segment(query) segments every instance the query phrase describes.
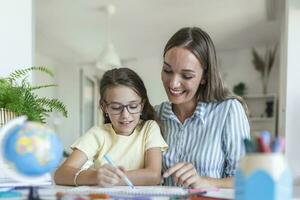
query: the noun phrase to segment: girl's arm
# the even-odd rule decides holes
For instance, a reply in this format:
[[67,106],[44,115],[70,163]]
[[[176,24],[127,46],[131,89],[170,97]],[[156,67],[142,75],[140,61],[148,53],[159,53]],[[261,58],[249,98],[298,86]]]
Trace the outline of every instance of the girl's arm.
[[[77,149],[75,149],[71,154],[64,162],[56,171],[54,175],[54,179],[56,184],[61,185],[75,185],[74,180],[75,175],[87,161],[87,156],[81,151]],[[96,185],[97,183],[97,172],[98,171],[89,169],[81,172],[78,176],[76,181],[78,185]]]
[[[123,173],[120,169],[116,169],[109,165],[110,164],[106,164],[97,169],[98,170],[93,169],[89,169],[81,171],[77,176],[76,181],[76,185],[97,185],[105,187],[109,187],[113,185],[118,185],[122,184],[122,178]],[[86,154],[76,148],[63,164],[59,167],[55,173],[54,178],[56,184],[61,185],[70,185],[74,186],[75,184],[74,178],[76,174],[86,162],[88,160]]]
[[157,185],[160,183],[161,175],[161,169],[162,157],[161,148],[159,147],[154,147],[156,148],[151,148],[146,151],[145,154],[145,168],[136,170],[133,170],[125,172],[125,173],[128,177],[133,183],[135,185]]

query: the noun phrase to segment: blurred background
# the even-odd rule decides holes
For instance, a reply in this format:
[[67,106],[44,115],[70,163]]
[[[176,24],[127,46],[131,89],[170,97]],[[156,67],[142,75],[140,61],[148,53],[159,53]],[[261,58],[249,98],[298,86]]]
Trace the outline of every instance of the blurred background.
[[[249,117],[253,134],[262,130],[269,130],[272,134],[285,135],[298,129],[294,125],[299,113],[295,107],[295,98],[289,100],[288,95],[297,91],[296,82],[300,81],[295,77],[298,71],[296,56],[298,49],[292,45],[300,42],[296,36],[299,32],[300,4],[298,0],[184,0],[66,0],[1,0],[0,10],[3,16],[0,20],[2,37],[0,38],[1,50],[0,58],[1,75],[6,75],[14,69],[36,65],[48,66],[55,74],[55,81],[39,74],[32,75],[32,82],[38,84],[51,81],[58,84],[58,87],[41,90],[38,95],[58,98],[66,104],[69,114],[68,118],[63,118],[59,113],[53,113],[46,122],[57,131],[68,151],[70,144],[92,126],[99,124],[102,120],[98,105],[99,96],[98,92],[99,80],[104,71],[115,65],[125,66],[134,69],[143,79],[147,87],[151,103],[155,105],[167,100],[160,78],[160,74],[163,61],[163,49],[168,39],[180,28],[190,26],[197,26],[203,29],[210,35],[216,46],[219,64],[226,86],[237,94],[243,96],[248,104],[250,112]],[[298,136],[292,136],[287,142],[295,140]],[[287,149],[293,156],[296,151]],[[268,74],[263,75],[267,66]],[[289,55],[295,55],[290,61]],[[288,68],[288,64],[293,66]]]
[[[149,92],[151,103],[155,105],[167,100],[160,78],[163,59],[162,58],[163,49],[168,39],[180,28],[188,26],[196,26],[200,27],[209,33],[215,43],[220,66],[225,83],[231,89],[242,81],[247,89],[246,94],[255,97],[248,100],[252,107],[258,108],[251,116],[255,122],[252,130],[269,129],[273,134],[276,128],[275,109],[279,86],[279,54],[276,54],[276,59],[270,74],[267,94],[263,94],[261,76],[253,64],[252,50],[256,49],[264,60],[266,51],[280,42],[282,6],[280,0],[255,0],[251,1],[241,0],[212,1],[202,0],[175,1],[171,0],[116,0],[112,1],[56,0],[40,0],[35,2],[36,38],[35,61],[37,65],[45,65],[51,67],[55,73],[59,87],[47,92],[58,97],[67,104],[70,116],[66,119],[54,117],[52,120],[59,130],[58,132],[64,132],[65,143],[68,145],[97,121],[101,121],[94,111],[97,109],[98,97],[98,79],[104,71],[111,67],[106,65],[101,65],[101,61],[106,60],[134,69],[143,79]],[[274,102],[273,114],[268,119],[265,114],[266,99]],[[109,52],[109,45],[114,45],[114,52]],[[115,54],[106,59],[104,54]],[[44,81],[40,77],[36,77],[35,81]]]

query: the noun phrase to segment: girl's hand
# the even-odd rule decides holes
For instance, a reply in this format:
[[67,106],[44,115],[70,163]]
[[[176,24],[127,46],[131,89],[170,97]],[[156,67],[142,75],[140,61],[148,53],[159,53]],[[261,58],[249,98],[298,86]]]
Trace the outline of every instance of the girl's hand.
[[192,188],[199,187],[204,187],[208,185],[205,178],[200,177],[197,172],[195,168],[191,163],[182,162],[176,164],[167,170],[163,175],[163,177],[167,177],[172,176],[174,182],[178,183],[186,187],[194,187]]
[[103,164],[97,171],[97,175],[98,185],[104,187],[108,187],[116,185],[121,185],[123,184],[122,177],[124,176],[124,172],[120,169],[119,168],[115,168],[108,164]]

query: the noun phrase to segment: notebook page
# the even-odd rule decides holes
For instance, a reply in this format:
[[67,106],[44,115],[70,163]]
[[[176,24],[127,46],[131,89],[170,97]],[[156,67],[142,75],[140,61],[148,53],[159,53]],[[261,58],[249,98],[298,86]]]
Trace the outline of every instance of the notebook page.
[[215,198],[230,199],[234,199],[234,191],[233,189],[221,188],[217,191],[209,191],[205,194],[203,196]]
[[110,188],[103,188],[92,186],[94,187],[86,186],[79,186],[81,187],[77,187],[69,189],[68,188],[65,192],[71,194],[81,194],[100,193],[104,193],[112,195],[135,195],[156,196],[168,196],[179,195],[183,195],[187,194],[187,190],[184,189],[179,187],[159,186],[137,186],[133,189],[127,186],[117,186]]
[[30,184],[25,182],[20,182],[13,179],[8,176],[4,175],[6,174],[1,174],[0,177],[0,188],[7,188],[29,186],[48,186],[52,185],[52,180],[50,175],[48,176],[47,174],[47,180],[43,182],[39,182],[34,184]]
[[[31,183],[30,184],[25,182],[14,180],[16,179],[11,178],[8,174],[4,173],[0,173],[0,188],[6,188],[31,186],[48,186],[52,185],[52,179],[50,174],[46,174],[45,176],[45,180],[41,182]],[[3,169],[6,168],[12,168],[12,167],[4,163],[0,163],[0,171],[3,172]]]

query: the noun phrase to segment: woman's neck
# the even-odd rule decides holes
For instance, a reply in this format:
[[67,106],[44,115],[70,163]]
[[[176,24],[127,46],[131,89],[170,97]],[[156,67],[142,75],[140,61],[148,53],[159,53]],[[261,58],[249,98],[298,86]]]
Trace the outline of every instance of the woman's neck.
[[175,114],[181,123],[183,124],[186,119],[192,116],[196,108],[197,104],[197,100],[195,100],[182,104],[172,104],[172,109]]

